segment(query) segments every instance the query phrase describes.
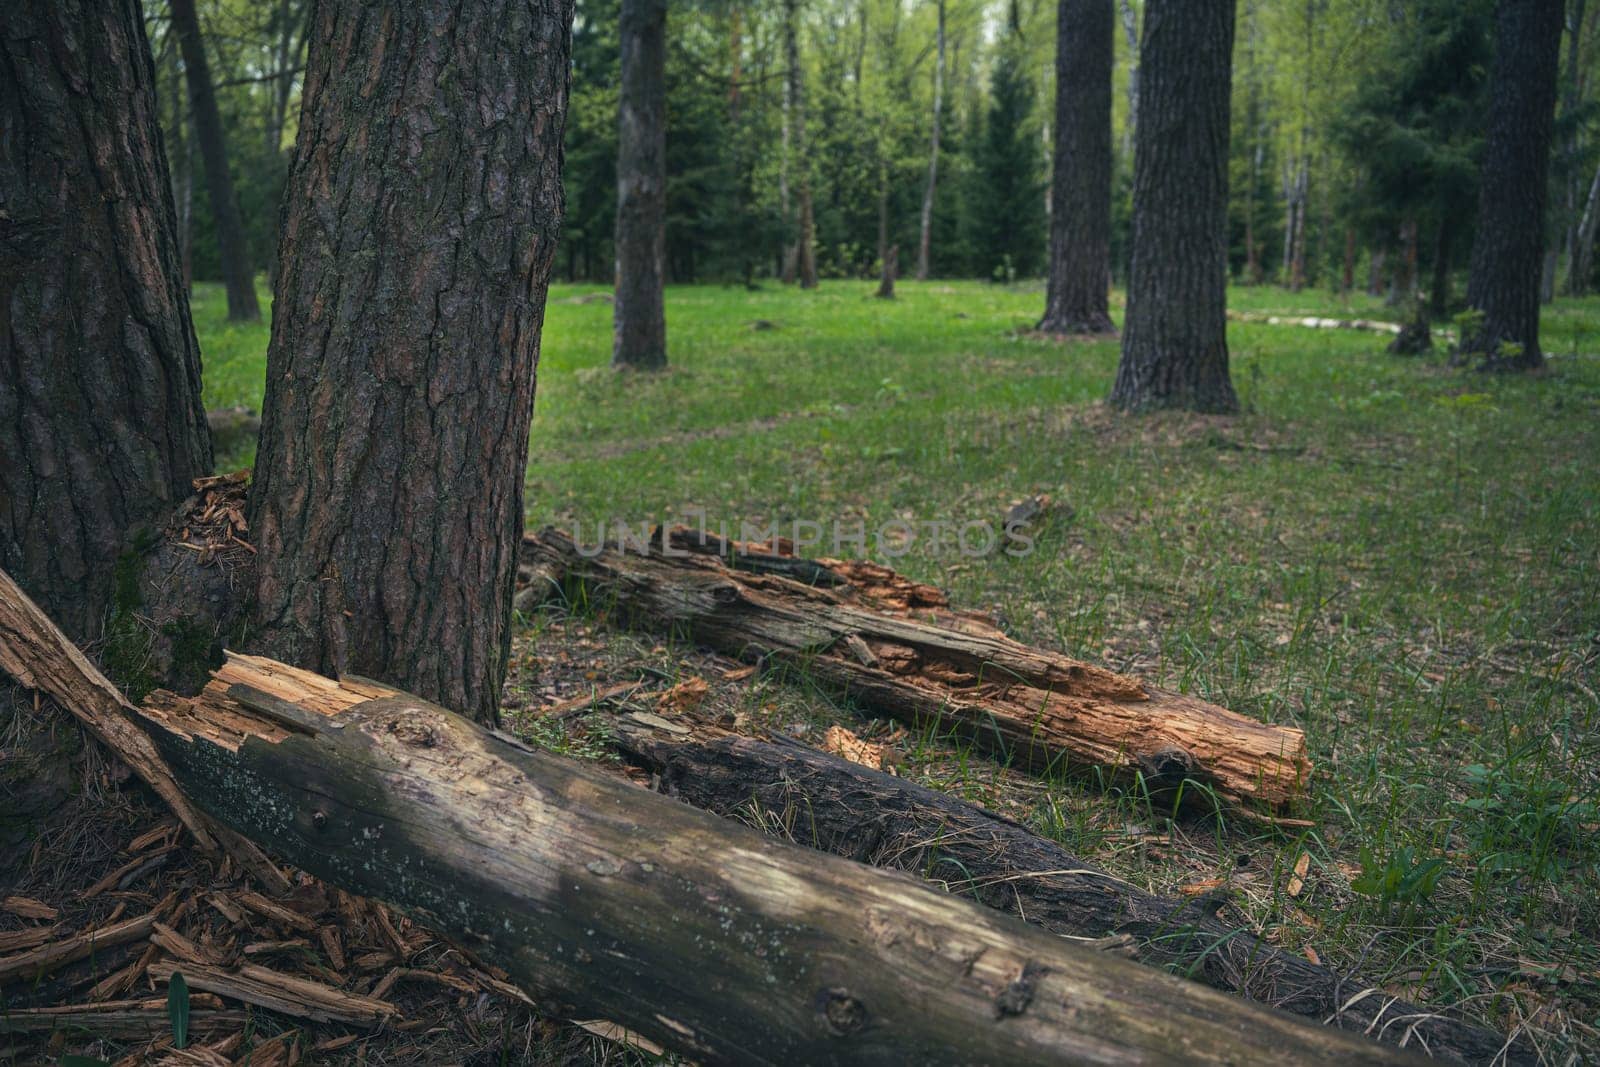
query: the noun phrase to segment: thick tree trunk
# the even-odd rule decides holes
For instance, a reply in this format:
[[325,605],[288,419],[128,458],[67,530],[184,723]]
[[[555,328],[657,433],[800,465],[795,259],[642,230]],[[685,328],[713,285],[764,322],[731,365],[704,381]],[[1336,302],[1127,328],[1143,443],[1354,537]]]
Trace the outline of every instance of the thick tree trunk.
[[616,275],[612,364],[617,369],[659,369],[667,364],[663,268],[665,253],[666,172],[665,149],[666,106],[665,63],[666,0],[623,0],[620,11],[621,52],[618,133],[617,204],[615,225]]
[[254,285],[253,270],[228,163],[226,142],[193,0],[171,0],[169,7],[182,52],[189,93],[218,239],[219,255],[227,293],[230,321],[259,321],[260,313]]
[[291,171],[259,454],[248,504],[259,575],[253,646],[316,670],[384,678],[484,721],[496,715],[506,659],[529,425],[546,291],[563,210],[560,170],[572,8],[569,0],[534,7],[505,0],[417,0],[371,18],[360,6],[321,4],[314,20],[296,156]]
[[682,634],[733,656],[790,663],[822,687],[883,715],[967,737],[988,751],[1032,770],[1090,771],[1105,781],[1138,779],[1158,802],[1235,805],[1245,812],[1285,809],[1303,794],[1311,773],[1302,732],[1291,728],[1266,725],[1193,698],[1147,686],[1139,680],[1011,640],[980,616],[951,609],[939,590],[910,582],[886,568],[865,562],[815,561],[735,545],[680,527],[641,547],[581,548],[565,535],[550,529],[524,541],[524,563],[652,630]]
[[[607,718],[607,736],[630,760],[654,773],[661,792],[726,817],[751,818],[769,833],[872,865],[903,869],[1065,937],[1083,939],[1123,938],[1136,959],[1274,1007],[1348,1030],[1376,1035],[1389,1044],[1424,1045],[1435,1057],[1487,1064],[1507,1045],[1503,1035],[1388,996],[1354,999],[1354,992],[1374,985],[1358,976],[1345,976],[1221,921],[1214,914],[1226,895],[1174,900],[1143,892],[1019,825],[944,793],[836,757],[783,737],[766,740],[727,734],[706,723],[623,714]],[[1536,1062],[1527,1041],[1506,1049],[1508,1062]]]
[[1056,65],[1055,146],[1052,177],[1050,259],[1046,311],[1036,329],[1055,334],[1108,334],[1116,332],[1110,317],[1107,288],[1110,271],[1111,209],[1111,109],[1115,22],[1113,0],[1058,0]]
[[1462,352],[1481,355],[1488,367],[1530,370],[1544,366],[1539,341],[1539,295],[1545,207],[1563,16],[1561,0],[1499,0],[1496,21],[1496,50],[1490,78],[1491,98],[1476,230],[1466,302],[1484,315],[1481,327],[1462,341]]
[[[137,530],[160,525],[212,462],[200,395],[200,366],[179,255],[169,175],[157,119],[156,76],[138,3],[23,0],[8,6],[0,33],[0,206],[0,563],[79,643],[98,642],[112,617],[133,636],[135,603],[118,593],[118,564]],[[30,847],[71,808],[80,743],[78,729],[0,682],[0,885],[22,871],[15,852]]]
[[1141,58],[1141,119],[1136,134],[1132,252],[1121,360],[1110,399],[1114,406],[1133,411],[1172,407],[1221,412],[1237,410],[1237,398],[1229,378],[1226,334],[1227,208],[1230,73],[1234,23],[1234,0],[1149,0],[1145,8]]
[[892,299],[896,296],[894,291],[898,265],[898,243],[889,247],[883,256],[880,283],[875,295],[882,299]]
[[943,92],[946,52],[946,11],[945,0],[937,0],[937,29],[933,103],[932,111],[928,170],[921,210],[918,255],[916,277],[918,281],[925,281],[929,277],[930,269],[932,217],[936,195],[941,132]]
[[1267,1010],[1118,958],[1080,948],[982,906],[864,866],[783,843],[498,735],[414,696],[337,683],[262,660],[234,659],[195,701],[153,699],[145,722],[190,795],[212,814],[301,868],[341,888],[385,900],[507,970],[516,983],[570,1018],[601,1015],[706,1064],[1076,1062],[1279,1064],[1285,1062],[1400,1063],[1396,1051]]

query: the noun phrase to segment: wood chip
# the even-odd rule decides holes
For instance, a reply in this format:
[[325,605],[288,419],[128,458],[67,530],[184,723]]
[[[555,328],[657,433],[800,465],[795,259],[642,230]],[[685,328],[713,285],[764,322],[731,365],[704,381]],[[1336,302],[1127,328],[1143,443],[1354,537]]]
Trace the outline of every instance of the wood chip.
[[36,949],[0,959],[0,985],[15,978],[33,978],[85,957],[98,950],[148,938],[161,908],[140,916],[49,943]]
[[336,971],[343,972],[346,968],[346,959],[338,930],[331,926],[322,926],[318,932],[319,941],[326,956]]
[[344,992],[328,985],[247,963],[234,971],[216,967],[190,965],[182,966],[163,961],[150,965],[149,972],[156,980],[165,981],[180,970],[190,988],[207,991],[290,1016],[324,1022],[374,1026],[401,1014],[396,1006],[375,998]]
[[574,1025],[605,1040],[624,1045],[653,1056],[665,1056],[665,1049],[639,1034],[608,1020],[589,1020],[585,1021],[574,1021]]
[[318,927],[315,921],[291,909],[268,899],[259,893],[249,890],[244,890],[233,893],[233,900],[253,912],[263,917],[290,927],[303,933],[314,934]]
[[1304,880],[1309,870],[1310,860],[1309,852],[1302,852],[1295,863],[1292,876],[1287,884],[1287,892],[1290,897],[1297,897],[1304,888]]
[[221,957],[213,950],[200,946],[174,929],[156,921],[150,940],[171,955],[185,962],[199,964],[218,964],[222,962]]
[[0,955],[23,951],[44,943],[54,937],[60,929],[58,925],[32,927],[17,931],[0,932]]
[[142,872],[143,868],[152,867],[164,861],[164,857],[176,849],[177,845],[167,845],[154,853],[135,857],[126,863],[107,874],[80,894],[80,899],[88,900],[114,887],[125,888],[132,882],[132,876]]
[[53,921],[60,915],[56,908],[32,898],[14,895],[6,897],[0,904],[0,909],[22,918],[49,921]]
[[882,745],[864,741],[849,729],[833,724],[825,732],[821,747],[826,751],[857,764],[874,769],[883,769],[884,750]]
[[658,700],[658,710],[665,714],[685,714],[696,710],[705,700],[709,692],[709,685],[704,678],[690,677],[674,685],[661,694]]

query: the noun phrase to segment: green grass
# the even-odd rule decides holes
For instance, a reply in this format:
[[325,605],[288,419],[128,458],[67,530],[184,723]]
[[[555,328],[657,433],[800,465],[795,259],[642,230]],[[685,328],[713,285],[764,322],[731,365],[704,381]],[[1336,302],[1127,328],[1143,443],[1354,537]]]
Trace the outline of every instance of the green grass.
[[[1360,965],[1394,989],[1595,1051],[1600,1020],[1600,707],[1600,300],[1562,301],[1546,312],[1550,373],[1538,379],[1492,377],[1381,353],[1386,338],[1363,332],[1230,323],[1233,375],[1245,411],[1237,417],[1118,417],[1101,406],[1117,361],[1116,343],[1048,342],[1022,336],[1043,305],[1038,286],[903,282],[895,303],[872,300],[868,283],[827,283],[818,291],[700,287],[668,290],[671,371],[654,377],[618,376],[608,370],[612,310],[593,287],[557,286],[550,295],[526,483],[530,523],[669,519],[696,507],[731,525],[850,518],[997,522],[1007,501],[1041,491],[1055,498],[1031,556],[968,559],[918,543],[894,565],[949,589],[959,604],[994,609],[1016,636],[1129,669],[1264,720],[1304,728],[1318,769],[1302,832],[1164,820],[1131,796],[1109,797],[1069,780],[1025,800],[1036,826],[1154,889],[1232,873],[1247,921],[1338,966]],[[221,293],[202,285],[195,299],[208,405],[260,404],[265,329],[223,329]],[[1383,317],[1377,302],[1263,288],[1230,294],[1239,310]],[[1305,892],[1289,899],[1286,875],[1303,851],[1312,857]]]

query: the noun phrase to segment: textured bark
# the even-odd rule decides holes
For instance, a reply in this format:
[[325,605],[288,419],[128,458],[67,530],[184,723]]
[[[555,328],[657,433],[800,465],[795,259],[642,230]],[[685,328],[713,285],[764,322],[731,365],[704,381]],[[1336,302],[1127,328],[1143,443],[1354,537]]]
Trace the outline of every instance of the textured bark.
[[918,254],[916,277],[919,282],[927,280],[930,270],[932,216],[936,196],[941,133],[943,87],[946,53],[946,11],[945,0],[937,0],[937,23],[936,54],[928,171],[921,210]]
[[[847,761],[781,736],[768,740],[730,735],[704,723],[620,715],[606,718],[611,742],[633,761],[656,773],[659,791],[728,818],[761,814],[756,825],[811,847],[863,862],[910,872],[1065,937],[1100,939],[1124,936],[1137,959],[1300,1016],[1376,1036],[1385,1043],[1427,1047],[1436,1058],[1487,1064],[1507,1045],[1503,1035],[1389,996],[1354,997],[1375,983],[1340,974],[1221,921],[1213,914],[1226,897],[1174,899],[1143,892],[1007,819],[943,793]],[[1538,1062],[1524,1039],[1506,1049],[1507,1063]]]
[[875,294],[880,299],[893,299],[895,295],[894,289],[898,266],[898,244],[890,245],[883,257],[880,284]]
[[219,254],[227,295],[230,321],[259,321],[260,312],[254,286],[253,271],[229,168],[226,142],[193,0],[170,0],[170,11],[182,53],[197,138],[205,168],[207,186],[218,239]]
[[1050,261],[1045,315],[1037,326],[1040,331],[1059,334],[1104,334],[1116,332],[1109,314],[1108,283],[1110,270],[1112,137],[1111,112],[1115,22],[1114,0],[1058,0],[1054,158],[1052,175]]
[[1195,698],[1155,688],[1131,677],[1012,640],[981,615],[952,609],[941,592],[866,561],[815,561],[731,543],[681,527],[656,536],[645,550],[636,545],[581,549],[567,536],[550,528],[524,540],[524,563],[554,582],[565,582],[590,601],[611,604],[620,616],[659,633],[688,634],[702,644],[747,660],[766,659],[793,666],[816,684],[865,708],[923,728],[955,734],[1024,769],[1086,773],[1103,782],[1138,782],[1159,803],[1231,806],[1248,815],[1283,810],[1302,796],[1312,772],[1301,730],[1264,724]]
[[195,701],[152,700],[147,726],[197,803],[298,866],[340,888],[385,900],[509,972],[513,981],[569,1019],[602,1015],[704,1064],[1109,1063],[1232,1064],[1409,1062],[1397,1051],[1253,1005],[1112,956],[1067,944],[1045,931],[902,877],[790,845],[488,731],[414,696],[337,683],[261,660],[233,660]]
[[[1468,305],[1484,314],[1482,324],[1472,337],[1463,338],[1462,351],[1482,355],[1488,366],[1509,369],[1539,369],[1544,362],[1539,342],[1539,298],[1544,240],[1544,222],[1563,10],[1562,0],[1499,0],[1496,18],[1496,49],[1490,76],[1491,99],[1481,180],[1477,230],[1472,255],[1467,296]],[[1503,351],[1506,344],[1520,348],[1514,356]]]
[[1233,0],[1151,0],[1145,7],[1141,54],[1140,119],[1136,134],[1132,251],[1121,361],[1110,399],[1115,406],[1134,411],[1173,407],[1216,412],[1236,411],[1237,399],[1229,377],[1225,311],[1227,270],[1227,205],[1230,78],[1235,6]]
[[505,667],[529,425],[546,290],[562,216],[561,147],[567,99],[572,1],[430,0],[374,10],[324,3],[314,15],[296,154],[289,180],[260,445],[248,521],[259,554],[254,647],[317,670],[385,679],[483,720],[495,716]]
[[666,169],[665,152],[666,103],[665,62],[666,0],[622,0],[620,15],[621,50],[618,133],[617,206],[615,227],[616,273],[612,365],[619,369],[659,369],[667,364],[663,268],[665,252]]
[[162,517],[191,492],[191,480],[208,472],[212,457],[200,396],[200,365],[178,259],[168,171],[156,119],[155,76],[138,4],[27,0],[9,6],[2,27],[5,63],[0,76],[0,266],[0,563],[77,642],[97,640],[112,600],[115,565],[131,532]]

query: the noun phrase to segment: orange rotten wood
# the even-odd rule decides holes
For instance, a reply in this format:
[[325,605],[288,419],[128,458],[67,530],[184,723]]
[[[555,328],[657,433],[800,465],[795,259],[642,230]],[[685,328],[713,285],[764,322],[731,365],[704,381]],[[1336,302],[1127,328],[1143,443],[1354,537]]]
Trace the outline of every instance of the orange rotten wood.
[[1312,771],[1302,730],[1263,723],[1193,697],[1158,688],[1132,677],[1011,639],[980,614],[953,609],[941,592],[871,562],[801,559],[785,551],[732,542],[681,527],[655,532],[649,543],[582,548],[561,531],[549,529],[524,537],[524,571],[538,575],[545,589],[558,580],[648,629],[690,633],[696,641],[730,655],[788,663],[870,711],[920,725],[936,723],[1030,769],[1099,769],[1125,781],[1139,776],[1150,793],[1207,804],[1211,795],[1245,813],[1281,813],[1303,795]]

